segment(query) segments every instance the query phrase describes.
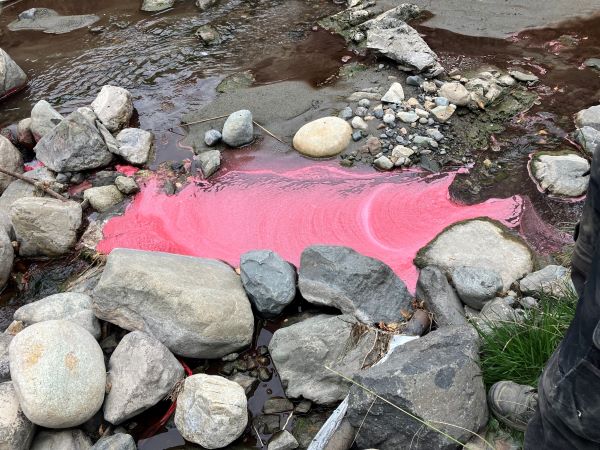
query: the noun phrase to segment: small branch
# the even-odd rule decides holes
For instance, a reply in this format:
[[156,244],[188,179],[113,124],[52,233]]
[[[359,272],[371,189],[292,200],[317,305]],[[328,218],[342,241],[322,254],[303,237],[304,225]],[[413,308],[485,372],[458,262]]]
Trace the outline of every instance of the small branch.
[[183,122],[182,121],[182,125],[187,126],[197,124],[199,124],[215,120],[217,120],[225,118],[229,116],[229,114],[227,115],[219,116],[200,120],[187,123]]
[[280,142],[286,145],[288,145],[288,144],[278,137],[272,133],[264,127],[257,123],[258,122],[253,121],[254,124],[269,135],[270,136]]
[[55,191],[49,188],[44,182],[26,177],[20,174],[12,172],[0,167],[0,173],[2,173],[11,176],[20,180],[28,183],[42,190],[51,196],[55,198],[63,201],[67,201],[68,199]]

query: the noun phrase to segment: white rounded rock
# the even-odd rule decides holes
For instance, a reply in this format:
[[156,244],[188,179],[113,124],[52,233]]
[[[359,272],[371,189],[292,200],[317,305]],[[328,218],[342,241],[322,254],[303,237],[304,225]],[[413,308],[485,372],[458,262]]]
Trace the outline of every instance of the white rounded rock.
[[126,89],[119,87],[109,85],[105,85],[92,103],[91,107],[102,123],[109,131],[113,132],[118,130],[128,123],[133,113],[133,107],[132,96]]
[[50,428],[64,428],[77,426],[89,420],[102,406],[106,385],[106,372],[103,353],[99,345],[91,334],[79,325],[65,320],[51,320],[32,325],[16,335],[9,347],[10,372],[18,399],[25,416],[35,424]]
[[531,172],[540,185],[543,190],[559,196],[578,197],[582,195],[586,192],[589,182],[589,173],[590,165],[586,159],[573,153],[569,154],[545,154],[537,155],[532,159]]
[[175,425],[185,439],[198,444],[207,449],[223,448],[241,436],[248,422],[247,401],[244,390],[239,384],[219,376],[198,374],[186,378],[183,388],[177,399],[177,403],[175,415]]
[[308,123],[301,127],[293,138],[293,146],[299,152],[310,157],[329,157],[334,156],[340,153],[349,145],[352,134],[352,128],[346,121],[338,117],[325,117]]
[[463,84],[459,82],[447,82],[442,85],[438,92],[439,96],[447,98],[450,102],[456,105],[461,106],[465,106],[469,104],[470,98],[470,94]]

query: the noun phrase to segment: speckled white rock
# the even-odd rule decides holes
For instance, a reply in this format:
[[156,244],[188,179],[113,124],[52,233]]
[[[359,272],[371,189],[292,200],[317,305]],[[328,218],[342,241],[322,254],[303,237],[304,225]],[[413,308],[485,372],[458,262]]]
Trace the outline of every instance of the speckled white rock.
[[143,165],[147,163],[151,152],[153,141],[153,134],[150,132],[145,130],[134,128],[125,128],[118,133],[116,137],[118,146],[114,153],[120,155],[128,162],[135,165]]
[[534,157],[532,161],[532,174],[539,183],[542,189],[556,195],[571,197],[578,197],[582,195],[586,192],[589,181],[589,173],[590,165],[587,160],[575,154],[560,154],[554,155],[542,154]]
[[126,89],[119,87],[109,85],[105,85],[92,103],[91,106],[99,119],[109,131],[114,132],[126,125],[129,121],[133,112],[133,107],[132,96]]
[[23,413],[20,407],[12,382],[8,381],[0,384],[0,449],[5,450],[29,450],[30,445],[35,431],[35,426]]
[[293,146],[299,152],[310,157],[327,157],[334,156],[342,152],[349,144],[351,140],[352,130],[351,126],[344,120],[338,117],[326,117],[307,123],[298,130],[293,139]]

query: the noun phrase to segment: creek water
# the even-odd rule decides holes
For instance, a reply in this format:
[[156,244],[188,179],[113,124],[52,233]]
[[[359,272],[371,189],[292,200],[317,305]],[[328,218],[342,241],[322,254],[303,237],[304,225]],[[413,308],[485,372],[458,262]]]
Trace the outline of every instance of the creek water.
[[[587,57],[600,56],[600,20],[596,17],[523,33],[506,40],[463,36],[421,24],[418,29],[447,66],[465,70],[487,64],[502,68],[518,65],[543,77],[536,88],[541,103],[509,123],[505,131],[497,136],[502,152],[482,151],[477,154],[478,162],[492,155],[508,167],[508,175],[491,183],[481,182],[475,192],[465,181],[477,180],[477,174],[465,170],[432,175],[413,170],[389,173],[374,172],[370,167],[343,169],[334,161],[314,162],[292,152],[278,153],[276,142],[266,137],[243,149],[223,152],[224,163],[219,173],[208,181],[192,177],[177,195],[168,196],[161,191],[162,179],[157,175],[147,180],[123,216],[109,220],[98,248],[102,253],[121,246],[174,252],[223,259],[237,267],[240,253],[255,248],[271,248],[296,265],[303,247],[315,243],[343,244],[385,261],[413,288],[417,274],[412,262],[415,252],[449,224],[471,217],[490,216],[522,232],[538,249],[553,250],[567,240],[552,227],[575,220],[581,204],[551,199],[538,192],[526,173],[525,162],[531,151],[570,145],[563,139],[573,128],[572,113],[598,102],[600,75],[582,64]],[[94,2],[17,0],[2,7],[0,15],[0,44],[30,76],[27,89],[1,103],[0,127],[27,116],[34,102],[45,98],[63,114],[91,102],[103,84],[121,85],[132,92],[136,109],[135,125],[156,133],[156,165],[166,161],[191,159],[192,151],[179,143],[187,131],[179,125],[184,114],[207,105],[216,95],[215,88],[225,76],[250,69],[257,83],[266,84],[293,79],[304,80],[316,89],[337,73],[347,52],[344,41],[324,31],[311,31],[316,20],[340,9],[328,0],[231,0],[201,14],[191,0],[177,1],[174,8],[161,13],[140,13],[140,0]],[[36,6],[50,7],[62,14],[99,14],[95,32],[84,28],[61,36],[31,31],[9,32],[6,27],[21,11]],[[154,437],[140,442],[142,449],[191,448],[171,426]],[[252,417],[259,415],[266,397],[283,392],[277,377],[261,384],[250,400]],[[193,34],[199,26],[210,23],[223,35],[223,41],[215,47],[202,46]],[[260,447],[249,428],[238,448]],[[262,329],[257,346],[267,344],[272,332]],[[143,418],[151,424],[163,410],[163,405]]]

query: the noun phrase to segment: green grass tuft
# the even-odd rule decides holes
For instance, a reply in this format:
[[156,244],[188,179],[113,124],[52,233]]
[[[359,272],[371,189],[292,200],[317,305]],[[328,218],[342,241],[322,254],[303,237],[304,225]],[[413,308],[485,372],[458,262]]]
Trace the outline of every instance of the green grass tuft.
[[537,387],[539,377],[546,363],[563,338],[574,316],[578,298],[576,294],[570,287],[566,287],[563,295],[540,294],[539,299],[539,307],[526,311],[522,322],[487,323],[489,331],[484,331],[474,323],[482,339],[481,356],[481,365],[484,382],[487,389],[497,381],[508,380],[521,384]]

